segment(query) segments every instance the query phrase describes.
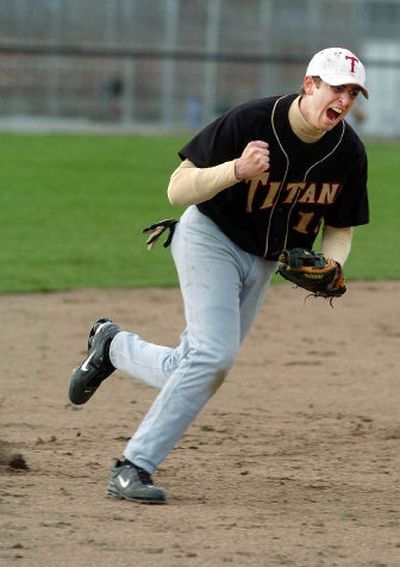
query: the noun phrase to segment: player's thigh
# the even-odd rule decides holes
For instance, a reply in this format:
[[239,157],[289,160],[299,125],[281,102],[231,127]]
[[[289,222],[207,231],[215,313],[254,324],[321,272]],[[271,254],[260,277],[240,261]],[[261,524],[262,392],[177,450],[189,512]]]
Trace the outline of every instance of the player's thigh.
[[175,233],[172,250],[179,278],[184,305],[187,325],[188,337],[192,345],[217,345],[221,348],[230,349],[236,352],[240,343],[240,290],[242,286],[242,271],[236,256],[232,251],[230,242],[209,219],[194,215],[190,222],[179,223]]
[[264,260],[260,258],[253,257],[253,267],[251,273],[244,283],[240,295],[241,331],[241,341],[243,341],[253,324],[260,310],[270,286],[272,277],[277,268],[277,263]]

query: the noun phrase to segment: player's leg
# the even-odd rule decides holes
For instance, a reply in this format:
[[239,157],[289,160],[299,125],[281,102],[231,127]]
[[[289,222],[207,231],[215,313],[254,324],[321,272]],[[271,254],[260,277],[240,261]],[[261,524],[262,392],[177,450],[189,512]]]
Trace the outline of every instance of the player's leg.
[[243,341],[253,324],[263,303],[271,282],[272,277],[275,272],[277,267],[277,263],[266,261],[258,257],[252,256],[252,267],[245,280],[240,295],[240,304],[241,338],[241,342]]
[[[139,335],[129,332],[121,332],[113,339],[110,350],[110,358],[113,365],[119,370],[152,386],[160,388],[164,385],[186,356],[190,348],[188,329],[185,329],[180,338],[180,344],[175,348],[166,347],[143,340]],[[207,279],[217,259],[212,260],[212,266],[210,263],[213,251],[217,253],[216,240],[220,235],[231,247],[230,241],[222,235],[215,225],[193,207],[184,214],[175,231],[173,248],[180,249],[180,253],[175,253],[175,261],[182,265],[179,276],[189,281],[192,276],[196,283],[185,284],[181,282],[186,309],[194,309],[198,303],[198,299],[191,295],[191,289],[186,293],[188,285],[192,287],[200,282],[197,272],[205,271],[201,277]],[[224,269],[222,266],[222,274],[215,272],[215,280],[214,290],[210,290],[211,300],[222,288],[220,277],[224,280]],[[184,225],[191,226],[191,235],[179,236]],[[194,219],[201,220],[206,228],[199,229]],[[215,232],[217,236],[210,237],[210,226]],[[196,251],[201,250],[203,257],[197,258]],[[193,267],[185,268],[187,261],[193,263]],[[216,316],[216,310],[212,308],[212,317]],[[194,238],[193,251],[190,242]],[[193,319],[199,321],[198,317],[194,314]],[[188,297],[185,302],[185,293]],[[189,274],[183,273],[185,269]],[[208,287],[206,282],[204,290]],[[204,337],[207,331],[202,333]],[[221,293],[222,300],[225,298]],[[200,306],[201,311],[205,310]]]
[[[139,428],[128,444],[125,453],[126,458],[145,469],[151,473],[172,449],[178,440],[205,404],[222,383],[237,355],[247,324],[241,328],[241,292],[243,302],[248,304],[245,310],[246,318],[250,319],[250,302],[255,310],[259,302],[249,300],[250,288],[245,291],[247,275],[251,276],[249,281],[255,293],[255,282],[250,281],[254,275],[254,257],[238,249],[210,220],[193,208],[186,213],[177,227],[173,242],[173,253],[178,272],[185,309],[187,328],[184,338],[186,352],[182,352],[182,358],[157,397]],[[269,282],[270,272],[264,277]],[[267,283],[262,288],[265,293]]]
[[186,346],[185,333],[182,334],[179,346],[177,348],[173,348],[160,345],[143,340],[140,336],[134,333],[122,331],[113,339],[110,349],[110,358],[114,367],[129,376],[139,380],[153,387],[160,388],[166,383],[172,373],[179,364],[187,348]]
[[[74,370],[71,380],[69,393],[71,401],[79,404],[87,402],[105,378],[111,375],[116,368],[151,386],[161,388],[179,365],[190,348],[187,329],[182,333],[180,344],[176,349],[144,341],[136,334],[123,331],[109,320],[104,319],[96,322],[89,336],[89,349],[84,362]],[[232,249],[229,254],[233,257],[238,256],[243,265],[240,269],[241,277],[244,275],[243,281],[239,283],[240,321],[241,326],[240,343],[249,329],[261,304],[268,286],[271,272],[269,263],[241,251],[217,231],[217,235],[227,242]],[[197,216],[214,228],[213,223],[197,212]],[[207,254],[206,275],[209,271],[207,263],[209,259]],[[187,214],[196,215],[196,209]],[[187,304],[197,303],[189,299]],[[221,289],[220,281],[215,288]],[[210,249],[215,245],[210,241]]]
[[[159,345],[143,340],[139,335],[129,332],[120,332],[112,342],[110,355],[114,366],[126,374],[152,386],[159,388],[163,386],[188,352],[189,346],[187,328],[180,337],[180,344],[176,349]],[[249,255],[247,267],[248,273],[241,285],[241,290],[239,295],[240,313],[240,343],[244,338],[252,325],[262,303],[270,283],[271,277],[276,268],[276,264],[268,262],[254,256]]]

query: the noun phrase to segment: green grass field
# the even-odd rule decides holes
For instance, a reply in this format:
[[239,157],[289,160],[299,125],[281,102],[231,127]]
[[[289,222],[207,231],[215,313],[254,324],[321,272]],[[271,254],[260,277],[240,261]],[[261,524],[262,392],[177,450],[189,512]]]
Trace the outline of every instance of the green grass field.
[[[169,205],[165,194],[169,176],[178,162],[177,151],[187,140],[181,136],[166,137],[95,135],[56,135],[2,134],[0,209],[2,236],[0,254],[0,293],[56,290],[80,287],[132,287],[177,285],[177,281],[170,253],[159,244],[149,254],[141,228],[159,219],[179,216],[182,210]],[[352,252],[346,266],[346,279],[400,279],[398,255],[400,200],[397,196],[400,177],[399,153],[400,143],[371,141],[366,144],[369,156],[371,224],[355,229]]]

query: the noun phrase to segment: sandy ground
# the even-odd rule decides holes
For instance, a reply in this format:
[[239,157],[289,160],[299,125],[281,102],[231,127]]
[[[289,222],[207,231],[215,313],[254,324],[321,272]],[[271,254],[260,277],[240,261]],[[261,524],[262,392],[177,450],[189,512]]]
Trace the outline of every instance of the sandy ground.
[[87,406],[73,407],[67,397],[70,372],[83,355],[90,324],[101,315],[111,317],[123,327],[156,342],[174,345],[184,322],[179,290],[86,290],[51,294],[0,296],[1,331],[0,454],[0,566],[105,566],[114,565],[171,567],[218,566],[400,566],[400,414],[400,330],[399,313],[400,281],[383,283],[350,282],[348,293],[331,308],[325,300],[313,299],[304,304],[305,293],[285,285],[273,287],[229,377],[155,475],[155,481],[167,491],[170,500],[165,507],[137,504],[105,497],[105,485],[113,459],[118,457],[157,392],[117,372],[106,382]]

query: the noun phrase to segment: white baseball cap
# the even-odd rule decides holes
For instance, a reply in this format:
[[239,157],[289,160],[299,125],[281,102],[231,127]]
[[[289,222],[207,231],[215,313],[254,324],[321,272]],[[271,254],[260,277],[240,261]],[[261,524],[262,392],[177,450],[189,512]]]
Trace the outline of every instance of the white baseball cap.
[[365,84],[366,80],[366,74],[364,66],[358,57],[357,57],[350,51],[344,48],[338,47],[332,47],[320,51],[313,56],[308,65],[306,72],[306,76],[318,76],[326,83],[333,86],[352,84],[359,86],[361,91],[366,98],[368,98],[368,92]]

